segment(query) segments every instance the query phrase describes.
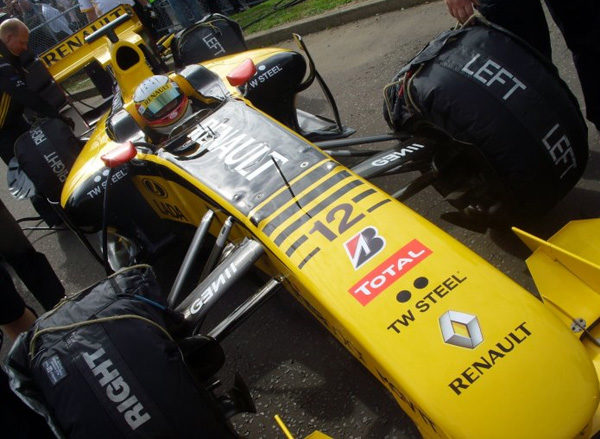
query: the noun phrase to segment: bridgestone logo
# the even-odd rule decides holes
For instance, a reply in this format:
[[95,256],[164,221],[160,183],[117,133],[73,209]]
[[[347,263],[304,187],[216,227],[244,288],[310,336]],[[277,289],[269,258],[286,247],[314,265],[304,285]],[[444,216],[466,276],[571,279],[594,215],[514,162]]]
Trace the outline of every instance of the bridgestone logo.
[[118,412],[122,414],[124,419],[131,429],[135,430],[151,418],[150,414],[144,412],[144,408],[135,395],[132,395],[129,385],[125,381],[118,370],[113,365],[113,363],[109,358],[102,360],[105,355],[104,349],[100,348],[93,353],[83,353],[83,358],[94,375],[98,380],[99,385],[104,389],[107,397],[113,404],[116,408]]

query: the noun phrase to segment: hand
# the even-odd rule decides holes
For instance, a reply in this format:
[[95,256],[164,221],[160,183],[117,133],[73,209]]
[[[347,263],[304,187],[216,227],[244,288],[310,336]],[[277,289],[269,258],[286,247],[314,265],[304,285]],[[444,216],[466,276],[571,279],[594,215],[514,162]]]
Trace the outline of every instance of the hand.
[[478,6],[479,4],[479,0],[445,0],[447,6],[450,14],[455,18],[461,23],[463,23],[474,13],[473,5]]

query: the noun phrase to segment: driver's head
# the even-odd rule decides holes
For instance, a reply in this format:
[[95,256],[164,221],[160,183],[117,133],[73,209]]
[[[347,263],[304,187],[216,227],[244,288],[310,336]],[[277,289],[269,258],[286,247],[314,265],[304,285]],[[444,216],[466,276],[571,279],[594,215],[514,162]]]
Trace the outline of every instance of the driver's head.
[[190,113],[191,109],[188,97],[182,92],[177,84],[164,75],[156,75],[144,80],[136,89],[133,97],[136,109],[147,126],[162,134],[168,134],[179,122],[183,120],[185,115]]
[[5,45],[8,50],[14,55],[19,56],[28,49],[29,30],[25,24],[16,18],[10,18],[0,24],[0,39]]

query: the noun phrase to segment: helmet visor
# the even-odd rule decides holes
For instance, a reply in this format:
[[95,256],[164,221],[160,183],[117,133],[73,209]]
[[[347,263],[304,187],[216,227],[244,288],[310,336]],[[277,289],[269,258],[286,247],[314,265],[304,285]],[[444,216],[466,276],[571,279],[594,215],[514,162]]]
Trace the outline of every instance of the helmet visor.
[[183,97],[177,87],[169,87],[149,102],[148,102],[142,113],[144,118],[150,121],[153,121],[161,119],[176,108],[181,101]]

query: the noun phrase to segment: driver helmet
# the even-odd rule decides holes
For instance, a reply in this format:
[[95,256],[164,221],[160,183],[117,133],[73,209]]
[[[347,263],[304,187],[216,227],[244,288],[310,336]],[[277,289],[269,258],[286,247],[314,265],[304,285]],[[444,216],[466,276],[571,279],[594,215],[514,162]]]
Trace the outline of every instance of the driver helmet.
[[146,79],[139,84],[134,93],[133,99],[137,111],[148,127],[162,134],[167,134],[189,115],[192,110],[188,97],[183,93],[177,84],[164,75],[156,75]]

